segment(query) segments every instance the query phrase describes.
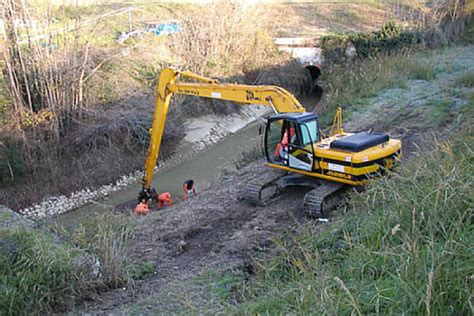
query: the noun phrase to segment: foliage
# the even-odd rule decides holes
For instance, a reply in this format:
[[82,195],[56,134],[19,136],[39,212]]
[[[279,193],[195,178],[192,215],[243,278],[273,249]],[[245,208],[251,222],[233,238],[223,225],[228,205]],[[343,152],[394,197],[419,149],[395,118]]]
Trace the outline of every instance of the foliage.
[[474,87],[474,73],[468,73],[456,79],[456,85],[460,85],[465,87],[470,88]]
[[147,261],[147,262],[131,264],[128,268],[127,270],[129,277],[136,280],[140,280],[146,277],[147,275],[152,274],[157,271],[156,270],[156,264],[152,261]]
[[49,311],[54,307],[63,306],[80,293],[80,289],[77,285],[73,267],[73,259],[79,251],[67,245],[57,243],[48,235],[36,231],[16,230],[0,230],[0,278],[1,282],[0,299],[0,309],[3,313],[12,315],[27,314],[34,314]]
[[15,147],[7,145],[2,145],[0,142],[0,185],[11,185],[19,182],[26,174],[26,165],[24,159],[22,155]]
[[330,65],[322,75],[322,80],[325,85],[324,90],[326,91],[325,112],[322,116],[322,123],[328,125],[337,106],[343,106],[346,116],[367,98],[375,95],[381,90],[402,85],[409,79],[430,80],[436,76],[436,71],[434,65],[429,63],[422,63],[412,59],[410,51],[405,51],[397,54],[380,54],[379,56],[357,61],[349,68],[336,64]]
[[[128,28],[128,13],[98,18],[126,6],[121,4],[114,5],[74,7],[53,7],[43,12],[39,8],[10,0],[1,0],[4,5],[14,3],[12,12],[3,11],[7,32],[2,68],[5,74],[5,88],[0,95],[6,99],[5,106],[0,98],[0,120],[5,121],[0,132],[0,143],[9,130],[14,130],[12,136],[25,161],[30,182],[20,181],[19,186],[28,186],[29,195],[12,194],[17,188],[10,187],[0,191],[0,199],[14,208],[25,206],[41,198],[45,190],[54,195],[67,194],[82,187],[99,185],[113,182],[119,174],[124,174],[141,167],[146,148],[153,107],[154,86],[160,70],[167,65],[177,66],[215,77],[231,76],[229,80],[236,82],[273,78],[278,82],[283,77],[294,88],[305,78],[289,78],[284,70],[264,73],[270,64],[281,65],[289,60],[290,56],[277,53],[271,37],[263,28],[265,15],[259,9],[255,12],[236,2],[220,2],[208,6],[165,4],[144,4],[146,9],[132,11],[133,28],[142,28],[145,21],[174,18],[180,20],[183,32],[167,37],[148,35],[134,39],[131,43],[119,44],[115,41],[116,32]],[[189,117],[210,113],[229,114],[241,108],[213,100],[209,101],[175,98],[168,117],[163,140],[162,157],[170,154],[184,134],[183,121]],[[54,18],[55,22],[35,29],[22,29],[19,39],[11,32],[12,20],[26,16],[41,21]],[[37,32],[51,35],[51,42],[46,45],[24,35]],[[54,35],[56,30],[77,25],[72,31]],[[41,113],[53,113],[44,121]],[[248,24],[251,19],[259,23]]]
[[10,101],[5,93],[6,90],[6,86],[3,78],[1,79],[0,80],[0,126],[8,123],[11,109],[11,106]]
[[0,230],[0,314],[40,314],[67,310],[70,306],[102,289],[114,288],[128,284],[128,261],[125,252],[125,247],[130,226],[124,221],[110,215],[93,217],[89,223],[87,229],[83,226],[78,227],[73,235],[63,230],[55,229],[60,231],[61,241],[48,230],[4,229]]
[[363,58],[376,56],[381,53],[394,52],[404,48],[419,44],[421,43],[421,33],[405,30],[391,21],[386,24],[378,31],[368,33],[344,34],[336,34],[323,36],[321,39],[321,47],[323,50],[325,59],[330,62],[340,61],[344,59],[345,49],[350,41],[355,47],[357,52],[357,56]]
[[191,8],[179,16],[181,23],[182,31],[172,38],[170,46],[181,67],[207,76],[236,76],[268,64],[276,59],[276,52],[271,37],[263,27],[267,17],[261,8],[251,7],[235,2],[222,1],[213,3],[206,6]]
[[470,302],[474,262],[472,254],[474,247],[472,216],[473,199],[472,192],[474,166],[472,126],[466,124],[461,131],[450,139],[435,146],[433,151],[411,161],[403,167],[400,174],[374,184],[363,194],[353,194],[348,213],[341,219],[321,230],[308,227],[296,236],[289,235],[277,240],[278,253],[269,260],[260,264],[257,278],[251,289],[245,292],[245,299],[241,307],[248,314],[398,314],[404,313],[445,314],[469,314],[473,312]]
[[[398,24],[393,20],[382,26],[380,30],[366,33],[358,33],[348,34],[340,33],[325,35],[321,38],[321,45],[325,59],[330,62],[335,62],[344,60],[346,49],[351,42],[355,47],[357,52],[357,56],[363,58],[376,56],[381,53],[395,53],[407,47],[439,47],[460,40],[467,42],[473,41],[471,36],[473,29],[473,22],[472,5],[469,1],[451,0],[434,2],[423,9],[423,4],[419,3],[415,5],[411,4],[404,4],[409,7],[412,6],[409,11],[411,11],[411,18],[414,29],[405,28]],[[402,7],[398,4],[399,9]]]
[[223,274],[217,271],[210,269],[199,274],[192,282],[203,287],[210,296],[218,298],[221,302],[230,302],[234,297],[238,288],[237,284],[242,283],[245,279],[245,274],[241,271],[228,271]]
[[471,12],[466,19],[466,24],[465,29],[461,37],[461,40],[469,44],[473,44],[474,42],[474,2],[470,1],[472,7]]
[[101,273],[103,283],[110,288],[114,288],[125,285],[129,282],[127,270],[129,264],[127,259],[126,246],[130,233],[130,226],[128,221],[121,216],[109,212],[102,214],[93,216],[78,226],[73,232],[70,238],[72,242],[96,255],[101,263]]

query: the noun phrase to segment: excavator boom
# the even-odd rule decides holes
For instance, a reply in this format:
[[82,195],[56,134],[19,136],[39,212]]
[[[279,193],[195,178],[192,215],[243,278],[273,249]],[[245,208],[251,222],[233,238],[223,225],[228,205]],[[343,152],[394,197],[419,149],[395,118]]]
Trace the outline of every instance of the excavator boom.
[[[207,78],[188,71],[181,72],[171,68],[166,68],[161,72],[157,86],[157,96],[155,106],[155,111],[151,133],[151,137],[145,164],[145,175],[143,183],[145,189],[150,189],[155,167],[159,152],[169,105],[172,96],[174,93],[231,101],[243,104],[257,104],[271,107],[275,113],[300,112],[305,112],[304,108],[296,98],[291,93],[284,89],[279,87],[270,85],[260,86],[221,83],[215,79]],[[194,79],[200,83],[179,82],[180,78]]]

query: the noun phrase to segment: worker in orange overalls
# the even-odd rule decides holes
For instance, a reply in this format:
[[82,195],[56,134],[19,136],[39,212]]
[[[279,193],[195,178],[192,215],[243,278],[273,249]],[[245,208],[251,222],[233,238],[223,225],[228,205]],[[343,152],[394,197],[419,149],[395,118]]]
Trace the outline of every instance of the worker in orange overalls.
[[167,206],[171,206],[172,204],[171,194],[169,192],[166,192],[159,194],[158,199],[158,208],[160,209],[164,206],[165,202]]
[[137,215],[146,215],[149,213],[149,209],[148,202],[147,200],[143,200],[135,207],[134,212]]

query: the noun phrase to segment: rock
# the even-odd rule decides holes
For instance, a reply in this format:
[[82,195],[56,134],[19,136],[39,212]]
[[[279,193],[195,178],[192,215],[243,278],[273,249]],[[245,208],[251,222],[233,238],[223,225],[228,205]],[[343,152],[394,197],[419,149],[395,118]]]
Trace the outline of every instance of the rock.
[[181,251],[186,247],[187,243],[185,240],[180,240],[178,243],[178,251]]

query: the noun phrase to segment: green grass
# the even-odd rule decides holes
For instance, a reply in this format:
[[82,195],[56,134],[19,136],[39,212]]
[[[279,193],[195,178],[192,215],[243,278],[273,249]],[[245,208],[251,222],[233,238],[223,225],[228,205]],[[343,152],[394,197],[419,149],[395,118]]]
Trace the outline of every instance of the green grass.
[[470,88],[474,87],[474,73],[472,72],[470,73],[468,73],[456,79],[455,84],[456,82],[456,85],[464,86],[465,87]]
[[436,126],[449,118],[451,110],[453,106],[454,101],[449,99],[440,99],[442,100],[437,100],[433,102],[426,105],[429,109],[427,109],[427,118],[429,122]]
[[[111,214],[93,218],[86,227],[81,226],[71,235],[63,234],[60,239],[46,230],[27,230],[22,228],[0,229],[0,315],[37,314],[65,311],[74,304],[96,292],[97,289],[114,288],[127,284],[130,277],[142,278],[151,271],[150,263],[137,264],[133,266],[128,266],[128,257],[125,252],[125,245],[128,234],[128,225]],[[96,271],[95,262],[98,258],[101,267]]]
[[4,213],[0,213],[0,222],[5,221],[12,219],[13,215],[10,213],[6,213],[6,212]]
[[407,77],[407,79],[421,80],[425,80],[427,81],[435,79],[436,75],[436,71],[434,65],[432,64],[426,64],[418,63],[414,61],[409,61],[402,66],[407,68],[404,70]]
[[335,110],[338,106],[343,106],[345,117],[350,117],[351,110],[359,110],[367,105],[367,99],[376,95],[381,91],[385,89],[405,86],[407,80],[413,79],[418,80],[433,80],[437,74],[433,64],[422,63],[417,61],[415,57],[405,52],[394,55],[385,55],[374,58],[370,58],[354,63],[350,68],[335,64],[330,66],[323,72],[322,81],[324,82],[327,99],[325,114],[322,115],[322,124],[330,124]]
[[[399,174],[373,184],[363,194],[353,194],[347,214],[333,223],[320,228],[308,227],[295,236],[291,233],[276,240],[276,253],[258,263],[257,277],[248,290],[244,290],[244,298],[238,313],[251,314],[327,314],[331,315],[364,314],[472,314],[472,276],[474,272],[474,234],[472,220],[474,200],[472,193],[474,166],[474,139],[472,126],[465,124],[459,132],[403,166]],[[468,121],[473,118],[471,110],[464,113],[464,120]]]
[[63,307],[74,297],[79,294],[80,289],[76,287],[77,283],[73,267],[73,259],[79,252],[70,246],[58,244],[48,236],[39,232],[23,230],[1,230],[0,235],[0,278],[1,282],[0,301],[0,314],[16,315],[21,314],[34,314],[49,311],[53,308]]
[[212,297],[216,298],[223,302],[229,302],[234,299],[238,289],[237,284],[241,283],[245,279],[245,275],[242,271],[238,271],[230,272],[222,274],[217,272],[213,270],[209,270],[198,275],[194,280],[194,283],[204,287],[206,292]]
[[155,262],[151,261],[150,261],[145,262],[132,264],[127,268],[127,274],[128,274],[130,278],[138,280],[144,279],[147,276],[156,272],[156,266]]

